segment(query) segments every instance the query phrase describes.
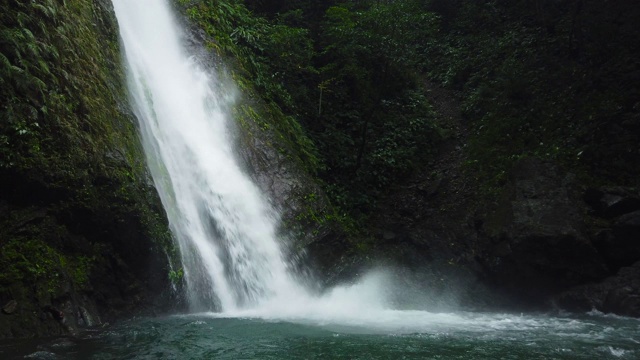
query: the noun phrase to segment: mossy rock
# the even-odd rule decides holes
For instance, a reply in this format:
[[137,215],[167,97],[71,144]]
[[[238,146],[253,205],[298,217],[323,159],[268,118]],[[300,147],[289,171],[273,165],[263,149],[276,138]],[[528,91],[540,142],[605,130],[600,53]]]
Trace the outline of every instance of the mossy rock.
[[[129,109],[115,17],[110,0],[78,0],[65,2],[46,0],[42,1],[13,1],[0,3],[0,118],[0,185],[3,189],[0,198],[0,304],[15,300],[19,305],[15,315],[0,315],[0,337],[46,335],[72,331],[80,320],[77,314],[89,312],[107,321],[151,305],[156,299],[151,293],[170,293],[168,260],[176,258],[165,215],[147,170],[133,115]],[[68,320],[66,325],[52,315],[61,310]]]

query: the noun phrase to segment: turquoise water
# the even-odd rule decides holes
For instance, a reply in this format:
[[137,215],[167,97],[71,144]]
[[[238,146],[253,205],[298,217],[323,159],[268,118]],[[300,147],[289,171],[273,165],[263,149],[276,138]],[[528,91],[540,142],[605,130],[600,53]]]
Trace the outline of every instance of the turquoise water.
[[[431,314],[424,312],[402,312],[408,325],[393,323],[386,327],[354,325],[302,320],[284,321],[257,319],[226,318],[211,314],[135,319],[103,330],[87,332],[76,338],[61,338],[44,340],[38,343],[26,342],[0,345],[0,359],[24,358],[39,359],[640,359],[640,320],[594,314],[579,316],[560,316],[471,313]],[[419,323],[430,318],[432,323]]]

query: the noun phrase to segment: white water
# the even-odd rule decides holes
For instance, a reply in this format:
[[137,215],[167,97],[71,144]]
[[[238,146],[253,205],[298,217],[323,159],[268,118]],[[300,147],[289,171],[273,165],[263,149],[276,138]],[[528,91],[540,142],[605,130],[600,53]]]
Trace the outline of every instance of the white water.
[[184,267],[189,299],[194,310],[234,311],[238,309],[253,307],[272,298],[301,292],[300,288],[290,276],[275,234],[277,217],[257,188],[242,171],[234,156],[228,129],[229,116],[223,109],[233,100],[219,87],[215,74],[205,72],[195,59],[186,54],[181,41],[182,34],[165,0],[113,0],[128,63],[129,86],[141,130],[143,142],[154,180],[169,216],[171,229],[178,241]]
[[368,275],[358,284],[335,288],[321,296],[311,294],[290,274],[276,235],[278,217],[236,161],[228,128],[230,118],[224,110],[233,99],[225,95],[214,74],[204,71],[195,58],[189,57],[181,43],[181,31],[172,16],[165,0],[113,0],[125,49],[131,94],[140,124],[143,142],[154,180],[168,214],[172,231],[179,242],[188,294],[193,311],[216,311],[226,316],[316,320],[321,321],[347,321],[366,324],[369,318],[381,320],[388,303],[385,293],[391,288],[387,277],[381,272]]
[[215,317],[246,317],[320,324],[337,324],[374,329],[417,329],[428,324],[471,324],[464,317],[416,311],[399,311],[390,309],[390,299],[400,291],[383,271],[371,273],[356,284],[334,288],[322,295],[311,294],[290,275],[275,232],[278,217],[236,162],[228,128],[230,118],[224,110],[233,99],[225,94],[214,74],[206,72],[185,50],[181,42],[181,31],[172,16],[165,0],[113,0],[119,23],[129,69],[129,84],[152,174],[168,214],[172,230],[179,243],[192,311],[211,311]]
[[322,296],[310,295],[288,271],[275,231],[278,217],[236,161],[228,128],[230,118],[224,110],[233,99],[225,95],[214,74],[204,71],[197,61],[186,53],[181,41],[182,34],[165,0],[113,0],[125,49],[129,78],[129,88],[140,124],[143,142],[153,177],[169,217],[171,229],[178,241],[184,267],[189,299],[194,311],[218,311],[227,316],[300,319],[353,319],[357,321],[374,317],[386,307],[383,284],[386,277],[381,274],[372,274],[356,285],[336,288]]

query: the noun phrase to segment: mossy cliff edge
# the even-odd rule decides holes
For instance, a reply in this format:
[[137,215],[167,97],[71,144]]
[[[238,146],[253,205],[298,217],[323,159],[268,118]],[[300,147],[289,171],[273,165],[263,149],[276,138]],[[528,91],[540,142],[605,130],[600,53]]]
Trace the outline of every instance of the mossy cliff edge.
[[2,0],[0,4],[0,183],[0,331],[0,338],[50,335],[73,332],[82,326],[97,326],[150,306],[170,296],[169,261],[173,252],[165,215],[147,171],[135,126],[135,119],[129,109],[118,39],[117,25],[110,0],[62,0],[28,1]]

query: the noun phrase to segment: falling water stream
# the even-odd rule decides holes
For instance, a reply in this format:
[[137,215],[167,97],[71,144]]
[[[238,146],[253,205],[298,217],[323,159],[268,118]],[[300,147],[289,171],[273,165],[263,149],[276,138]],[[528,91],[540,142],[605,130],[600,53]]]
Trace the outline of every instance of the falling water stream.
[[148,319],[134,319],[103,331],[89,332],[76,339],[63,338],[33,345],[27,341],[22,348],[9,350],[0,345],[0,357],[23,356],[27,358],[61,359],[288,359],[326,358],[359,359],[635,359],[640,358],[640,321],[594,313],[580,315],[506,314],[395,309],[389,299],[402,290],[393,285],[384,271],[370,273],[355,284],[334,288],[321,295],[312,293],[291,273],[276,234],[278,215],[237,161],[230,131],[233,119],[226,110],[232,104],[234,92],[184,49],[183,32],[172,15],[168,0],[113,0],[126,57],[129,86],[151,172],[169,217],[171,229],[180,247],[191,314]]
[[355,318],[370,317],[371,311],[384,309],[383,273],[372,274],[355,286],[335,289],[322,296],[314,296],[291,274],[276,232],[278,215],[237,161],[230,131],[232,118],[226,110],[233,100],[233,91],[228,91],[213,71],[206,71],[195,57],[187,53],[181,41],[183,34],[172,15],[170,5],[162,0],[113,0],[128,65],[130,91],[153,177],[169,217],[171,229],[179,244],[190,306],[194,312],[213,312],[223,316],[280,317],[307,318],[331,316],[335,319],[347,317]]
[[154,179],[169,217],[171,229],[179,244],[189,299],[194,310],[231,311],[256,306],[265,300],[285,294],[297,293],[300,289],[287,271],[287,265],[276,237],[277,216],[256,186],[243,171],[234,154],[229,128],[230,118],[225,110],[232,98],[220,86],[215,73],[205,71],[196,58],[186,54],[181,43],[181,31],[172,17],[168,3],[156,0],[114,0],[129,69],[129,86],[141,130],[143,143]]

